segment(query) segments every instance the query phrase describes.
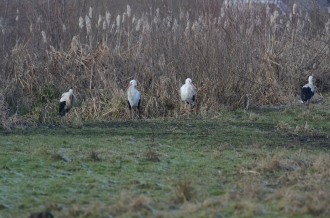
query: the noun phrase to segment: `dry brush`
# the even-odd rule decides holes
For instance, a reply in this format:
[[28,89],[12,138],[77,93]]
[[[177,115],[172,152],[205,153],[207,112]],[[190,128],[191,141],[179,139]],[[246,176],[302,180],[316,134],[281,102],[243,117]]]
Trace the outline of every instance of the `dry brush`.
[[[136,78],[142,97],[142,113],[144,117],[180,116],[180,100],[178,92],[186,77],[192,78],[197,87],[197,104],[193,113],[201,115],[215,113],[221,109],[249,108],[264,105],[277,105],[290,104],[297,101],[300,88],[310,74],[316,78],[318,91],[328,90],[329,86],[328,78],[329,42],[330,21],[322,8],[306,10],[296,5],[291,9],[284,11],[272,4],[250,4],[240,3],[229,5],[221,1],[214,1],[195,3],[189,6],[188,1],[176,3],[172,1],[145,1],[143,6],[132,2],[130,6],[125,3],[81,1],[63,2],[49,1],[38,6],[24,5],[26,10],[37,11],[38,17],[28,16],[28,12],[20,10],[13,12],[17,14],[16,20],[9,25],[2,24],[1,44],[3,48],[1,67],[2,83],[0,100],[3,126],[13,114],[22,115],[26,119],[43,123],[57,122],[57,105],[60,95],[70,87],[74,88],[79,101],[73,115],[77,120],[98,119],[129,118],[129,113],[126,107],[126,94],[124,89],[129,80]],[[10,41],[7,37],[13,37],[15,41]],[[29,27],[24,29],[22,23]],[[53,8],[49,14],[49,7]]]

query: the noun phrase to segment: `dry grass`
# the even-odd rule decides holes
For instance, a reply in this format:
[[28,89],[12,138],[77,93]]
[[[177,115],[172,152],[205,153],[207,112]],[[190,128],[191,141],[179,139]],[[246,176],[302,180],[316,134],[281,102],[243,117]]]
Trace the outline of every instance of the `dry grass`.
[[[258,172],[257,176],[268,174],[272,175],[273,179],[269,177],[266,185],[264,180],[261,184],[256,183],[259,179],[251,183],[245,183],[242,187],[244,191],[252,198],[258,198],[267,193],[271,193],[267,199],[267,201],[279,201],[278,209],[286,212],[284,213],[302,214],[324,215],[328,213],[328,208],[330,201],[329,195],[324,190],[327,180],[329,172],[328,168],[330,163],[328,154],[321,154],[320,156],[310,159],[309,155],[300,150],[297,154],[287,158],[287,154],[280,152],[276,152],[274,155],[264,159],[257,160],[252,166],[253,171]],[[281,171],[286,171],[287,173],[283,174],[279,173]],[[277,187],[275,192],[272,187]],[[278,178],[277,174],[281,175]]]
[[35,212],[37,213],[33,213],[28,217],[31,218],[53,218],[53,215],[49,212]]
[[186,179],[178,180],[174,185],[174,191],[173,189],[174,195],[174,203],[179,204],[184,202],[191,201],[194,195],[194,187],[192,184],[192,183],[189,178],[184,178]]
[[86,159],[86,160],[95,161],[102,161],[102,159],[98,151],[91,149],[89,155]]
[[[209,2],[209,8],[198,4],[194,9],[187,7],[188,1],[175,3],[178,10],[172,10],[169,4],[153,1],[153,11],[147,14],[141,5],[131,3],[132,16],[125,19],[120,26],[116,26],[115,15],[126,10],[126,5],[116,3],[111,1],[95,4],[91,1],[85,1],[93,10],[93,15],[89,19],[96,24],[101,15],[101,25],[92,25],[92,32],[86,30],[86,22],[81,29],[78,25],[79,16],[75,13],[77,6],[75,2],[52,6],[64,9],[61,22],[39,20],[48,19],[53,16],[31,17],[32,31],[22,26],[20,37],[15,43],[3,37],[2,44],[5,49],[2,54],[1,74],[6,80],[7,88],[1,90],[0,102],[3,118],[17,114],[35,122],[54,124],[59,123],[57,115],[58,100],[62,92],[72,86],[77,95],[78,103],[72,116],[82,120],[124,118],[130,118],[127,108],[125,88],[129,79],[136,78],[142,97],[142,117],[153,117],[176,116],[180,113],[180,100],[178,92],[186,77],[191,77],[197,86],[196,106],[192,113],[201,115],[217,113],[219,109],[251,108],[262,105],[276,105],[291,104],[297,101],[300,88],[306,82],[308,75],[314,75],[318,92],[329,89],[328,58],[327,15],[320,9],[306,11],[302,10],[293,16],[289,12],[285,15],[280,13],[276,7],[259,4],[241,7],[227,7],[220,1]],[[6,35],[18,36],[16,28],[8,29]],[[47,5],[40,5],[40,11],[47,13]],[[2,120],[2,126],[8,128],[9,120]],[[46,32],[47,42],[42,39],[41,31]],[[112,16],[108,23],[105,12],[110,12]],[[30,3],[23,3],[21,7],[30,8]],[[14,2],[8,7],[17,9]],[[257,119],[251,112],[250,119]],[[21,22],[27,22],[22,15]],[[211,11],[216,6],[219,11]]]
[[149,205],[151,201],[148,197],[143,195],[139,195],[135,196],[125,192],[121,192],[120,198],[118,202],[113,205],[109,208],[112,212],[114,216],[118,216],[122,214],[123,213],[127,213],[127,211],[134,212],[138,212],[142,210],[150,210],[152,207]]
[[154,151],[149,148],[149,150],[146,154],[146,159],[153,162],[159,162],[160,160],[159,158],[160,154],[158,154],[158,153]]
[[60,160],[65,162],[69,162],[71,161],[67,156],[59,154],[58,152],[55,152],[50,155],[50,159],[54,161],[58,161]]
[[[0,81],[0,128],[9,129],[11,129],[17,126],[22,126],[28,124],[28,122],[20,116],[20,112],[22,112],[26,109],[23,108],[26,106],[26,101],[25,103],[23,98],[24,98],[22,90],[18,87],[14,88],[14,82],[3,79],[3,80]],[[21,107],[22,111],[18,111]]]

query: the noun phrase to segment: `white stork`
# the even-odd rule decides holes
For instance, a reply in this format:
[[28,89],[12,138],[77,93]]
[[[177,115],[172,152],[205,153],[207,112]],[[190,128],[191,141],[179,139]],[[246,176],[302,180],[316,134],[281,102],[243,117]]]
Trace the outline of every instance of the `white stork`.
[[185,81],[185,84],[180,88],[181,100],[186,102],[186,103],[190,105],[190,107],[193,107],[195,103],[194,101],[195,101],[196,88],[194,84],[193,84],[191,79],[189,78],[188,77]]
[[68,92],[63,93],[60,100],[59,109],[59,113],[62,117],[66,115],[65,114],[69,112],[72,107],[73,107],[76,101],[76,97],[73,92],[72,88],[70,88]]
[[307,127],[307,124],[309,116],[309,107],[310,99],[313,97],[314,93],[313,77],[311,76],[309,76],[308,81],[308,83],[303,86],[301,90],[301,102],[307,105],[307,118],[306,122],[305,127]]
[[126,87],[128,99],[128,104],[129,108],[132,112],[132,119],[134,116],[134,111],[139,116],[140,103],[141,99],[140,96],[140,92],[134,87],[138,85],[137,84],[136,80],[132,79],[134,80],[131,80],[127,87]]

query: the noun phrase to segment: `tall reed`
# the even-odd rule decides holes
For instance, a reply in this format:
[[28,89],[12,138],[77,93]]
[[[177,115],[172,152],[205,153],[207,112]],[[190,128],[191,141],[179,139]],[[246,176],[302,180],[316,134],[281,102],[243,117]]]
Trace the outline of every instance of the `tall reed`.
[[[196,106],[192,113],[201,115],[215,113],[222,109],[249,108],[264,105],[276,105],[291,104],[297,100],[300,87],[312,73],[317,81],[318,92],[329,88],[329,46],[329,23],[326,13],[320,8],[304,10],[297,5],[285,12],[275,5],[238,3],[229,5],[220,1],[211,1],[196,8],[189,5],[189,1],[172,2],[152,1],[152,7],[143,8],[136,4],[128,5],[114,1],[101,1],[97,3],[87,1],[82,5],[74,1],[70,3],[51,1],[52,7],[62,10],[60,26],[51,11],[47,16],[45,6],[39,5],[40,16],[24,21],[22,16],[34,7],[30,3],[25,3],[26,11],[19,10],[19,21],[31,24],[22,29],[20,39],[12,43],[3,38],[18,31],[7,26],[3,27],[7,32],[1,36],[2,48],[1,74],[13,86],[22,91],[18,101],[11,105],[7,103],[3,110],[9,110],[8,117],[21,110],[21,115],[29,119],[52,123],[56,118],[58,97],[71,86],[78,95],[78,103],[73,116],[77,119],[98,119],[129,118],[129,112],[126,107],[126,94],[124,88],[132,78],[136,78],[142,97],[142,116],[150,117],[176,116],[180,114],[180,101],[178,90],[188,76],[192,78],[197,87]],[[8,100],[12,93],[2,93]]]

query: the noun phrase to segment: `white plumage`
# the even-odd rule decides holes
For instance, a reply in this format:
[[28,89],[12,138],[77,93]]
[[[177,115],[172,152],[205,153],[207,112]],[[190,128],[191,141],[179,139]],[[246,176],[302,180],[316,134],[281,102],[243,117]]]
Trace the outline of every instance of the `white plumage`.
[[194,84],[193,84],[191,79],[189,78],[188,77],[185,81],[185,84],[180,88],[181,100],[186,102],[186,103],[191,105],[191,107],[193,107],[195,103],[194,101],[195,101],[196,88]]
[[72,89],[70,88],[68,92],[63,93],[60,100],[59,111],[59,112],[61,116],[66,116],[64,115],[70,111],[70,110],[74,105],[76,101],[76,96],[74,94]]
[[130,111],[131,109],[133,114],[135,110],[138,114],[140,107],[140,102],[141,100],[140,93],[136,88],[137,83],[135,79],[131,80],[126,89],[127,89],[128,104]]

